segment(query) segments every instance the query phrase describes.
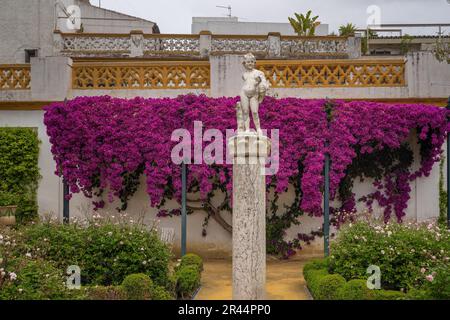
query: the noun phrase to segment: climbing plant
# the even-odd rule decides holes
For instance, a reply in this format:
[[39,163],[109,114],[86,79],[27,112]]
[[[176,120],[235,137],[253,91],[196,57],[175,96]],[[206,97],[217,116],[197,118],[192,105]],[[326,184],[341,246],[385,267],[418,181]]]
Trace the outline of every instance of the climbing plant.
[[40,177],[38,164],[39,148],[39,142],[36,130],[32,128],[6,128],[0,128],[0,206],[5,205],[17,205],[16,217],[19,222],[25,222],[37,217],[37,205],[36,196],[38,181]]
[[438,223],[444,226],[446,226],[447,222],[447,191],[444,187],[444,172],[445,156],[442,155],[441,158],[439,165],[439,186],[438,184],[439,192],[439,214]]
[[[341,205],[332,211],[332,220],[337,226],[342,220],[341,212],[353,212],[358,200],[366,202],[369,207],[376,202],[384,209],[385,222],[394,217],[399,221],[403,219],[409,195],[409,182],[421,176],[428,176],[434,163],[439,161],[441,148],[447,132],[447,110],[427,105],[386,104],[362,101],[346,101],[307,100],[295,98],[278,99],[266,97],[260,107],[262,128],[279,129],[279,167],[276,174],[266,177],[267,188],[273,195],[267,214],[269,251],[289,254],[290,250],[311,239],[311,234],[301,234],[289,242],[284,239],[285,232],[292,224],[296,224],[300,215],[322,216],[323,171],[324,153],[329,152],[331,160],[330,181],[331,199],[340,200]],[[81,192],[95,201],[96,208],[105,206],[104,200],[121,199],[121,209],[126,209],[126,204],[137,189],[141,172],[145,177],[150,204],[159,208],[161,217],[179,215],[179,210],[166,210],[166,199],[181,199],[181,166],[172,162],[171,156],[172,148],[180,142],[171,140],[172,131],[179,128],[187,129],[191,137],[196,137],[194,122],[201,121],[202,130],[217,129],[225,138],[226,129],[236,129],[235,105],[239,98],[210,98],[203,95],[184,95],[176,98],[150,99],[137,98],[128,100],[108,97],[79,97],[65,104],[54,103],[45,108],[45,122],[57,167],[56,173],[65,177],[72,193]],[[211,165],[203,162],[190,164],[187,182],[189,193],[199,195],[195,201],[200,202],[207,213],[203,226],[203,234],[211,217],[230,232],[232,227],[221,217],[221,212],[231,212],[232,165],[216,162]],[[374,178],[374,191],[361,199],[356,199],[352,191],[353,181],[357,178]],[[420,167],[416,170],[411,169],[412,155],[409,137],[416,132],[420,148]],[[281,207],[278,203],[279,196],[287,191],[291,185],[296,191],[291,203]],[[192,142],[192,152],[195,144],[205,150],[213,141]],[[227,139],[223,139],[221,147],[225,150]],[[104,195],[101,200],[95,198],[99,195]],[[269,129],[268,136],[274,135]],[[327,122],[327,112],[331,117]]]

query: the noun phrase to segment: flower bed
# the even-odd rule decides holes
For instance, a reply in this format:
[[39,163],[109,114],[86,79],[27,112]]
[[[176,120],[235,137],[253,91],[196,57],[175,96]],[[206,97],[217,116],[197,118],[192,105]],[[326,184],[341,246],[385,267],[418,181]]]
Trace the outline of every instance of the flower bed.
[[[313,296],[317,299],[450,299],[450,231],[433,224],[401,224],[393,223],[387,224],[377,223],[373,221],[360,221],[353,224],[345,225],[338,234],[336,241],[332,243],[329,259],[311,262],[304,267],[304,275]],[[370,275],[367,271],[369,266],[376,266],[380,268],[381,284],[381,290],[370,290],[367,286],[367,280]]]
[[[168,247],[160,241],[155,230],[148,230],[138,224],[125,221],[124,215],[115,220],[96,215],[92,220],[72,223],[68,225],[49,222],[32,224],[28,226],[21,226],[16,230],[0,229],[0,299],[148,299],[161,300],[189,297],[199,285],[201,270],[201,257],[190,255],[182,261],[176,272],[171,271],[171,261],[172,255]],[[66,268],[74,265],[79,266],[81,273],[81,290],[69,290],[66,286]],[[136,281],[144,285],[141,289],[133,291],[130,284]],[[183,270],[189,267],[194,271],[186,276]]]

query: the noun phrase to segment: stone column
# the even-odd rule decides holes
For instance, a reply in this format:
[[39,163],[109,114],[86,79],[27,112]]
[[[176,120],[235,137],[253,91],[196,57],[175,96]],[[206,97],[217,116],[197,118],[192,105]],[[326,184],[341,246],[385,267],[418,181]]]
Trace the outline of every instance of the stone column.
[[232,266],[233,289],[232,296],[234,300],[260,300],[265,299],[266,263],[266,196],[264,164],[270,149],[270,141],[266,136],[258,135],[254,132],[249,133],[240,133],[229,140],[228,147],[233,158],[233,205]]

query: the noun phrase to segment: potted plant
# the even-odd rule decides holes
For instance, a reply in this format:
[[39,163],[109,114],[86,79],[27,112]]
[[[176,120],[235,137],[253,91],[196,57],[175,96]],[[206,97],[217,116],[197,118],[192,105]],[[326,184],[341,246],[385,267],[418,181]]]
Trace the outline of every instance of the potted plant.
[[17,208],[18,201],[16,195],[11,193],[5,192],[0,192],[0,225],[9,226],[13,225],[16,223],[16,219],[15,215]]

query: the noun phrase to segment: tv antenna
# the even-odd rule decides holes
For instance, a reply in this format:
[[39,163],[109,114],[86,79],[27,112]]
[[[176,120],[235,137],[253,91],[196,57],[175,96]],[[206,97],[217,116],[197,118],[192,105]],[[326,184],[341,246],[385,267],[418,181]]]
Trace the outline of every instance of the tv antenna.
[[232,16],[231,11],[232,13],[232,9],[231,5],[225,6],[218,5],[218,6],[215,7],[221,8],[228,9],[228,15],[227,15],[230,19]]

